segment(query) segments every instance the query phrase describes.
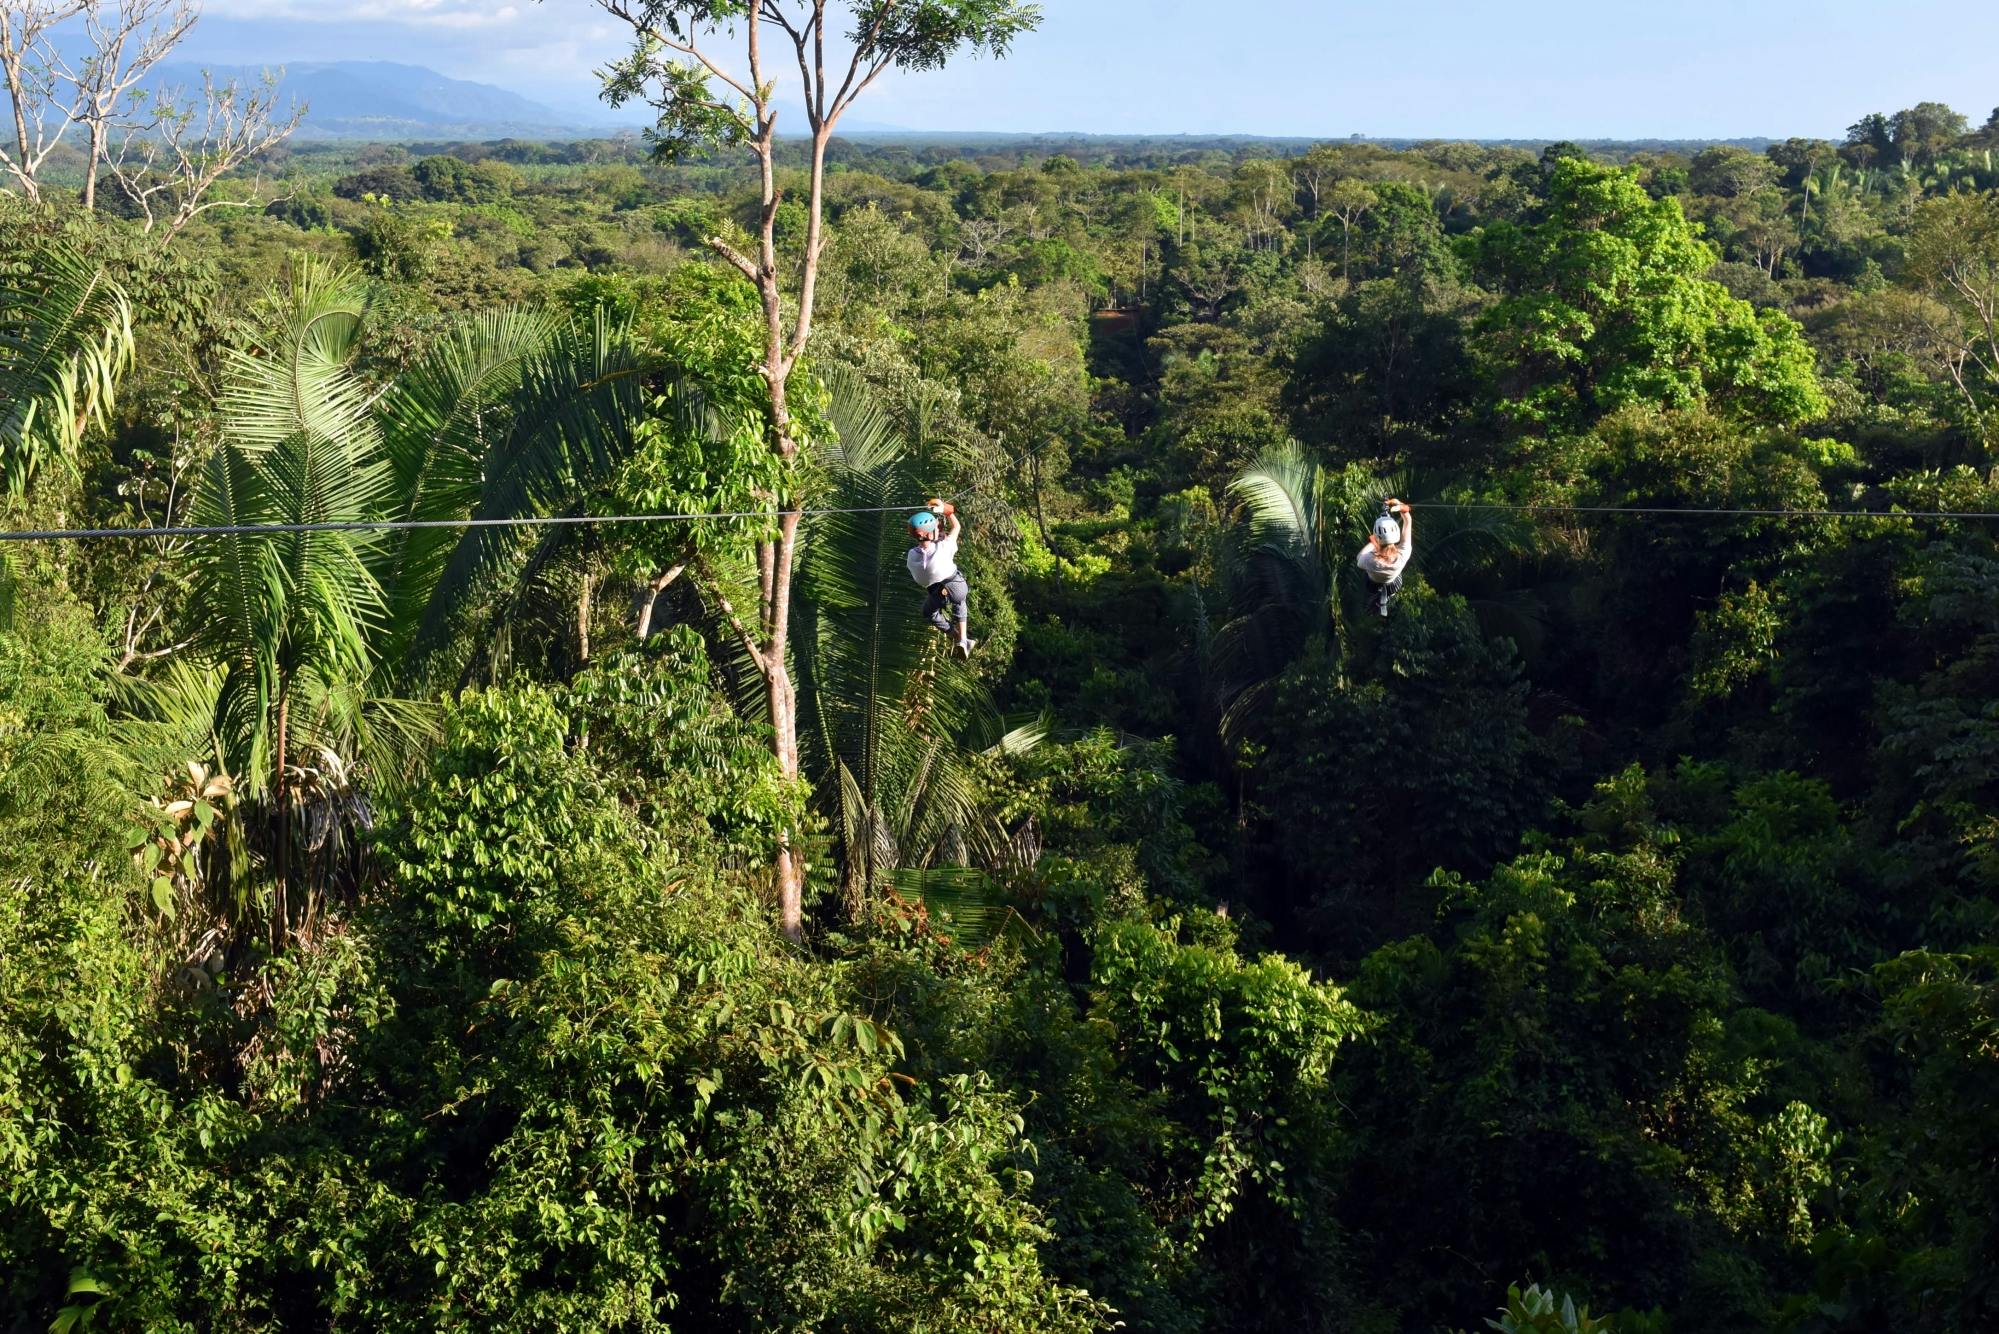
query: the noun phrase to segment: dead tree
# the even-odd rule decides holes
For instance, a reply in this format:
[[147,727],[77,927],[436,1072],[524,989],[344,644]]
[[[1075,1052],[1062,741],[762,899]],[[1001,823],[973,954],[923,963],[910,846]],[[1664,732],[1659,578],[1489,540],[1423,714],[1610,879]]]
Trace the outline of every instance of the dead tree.
[[7,0],[0,4],[0,73],[10,101],[11,143],[0,144],[0,169],[26,199],[39,199],[41,170],[82,114],[82,99],[72,73],[53,41],[54,30],[83,12],[87,0]]
[[206,72],[200,104],[166,90],[153,103],[151,124],[129,127],[106,161],[125,198],[139,211],[147,234],[161,228],[163,240],[170,241],[194,218],[213,208],[259,208],[267,204],[260,173],[238,191],[217,192],[224,177],[290,137],[301,121],[306,107],[296,102],[282,117],[277,105],[278,75],[268,73],[259,86],[246,92],[235,81],[219,87]]
[[194,0],[120,0],[112,7],[99,0],[85,0],[82,16],[91,49],[72,72],[80,122],[86,131],[88,160],[83,199],[85,209],[95,209],[97,178],[115,134],[156,126],[160,108],[140,85],[158,64],[185,38],[200,14]]

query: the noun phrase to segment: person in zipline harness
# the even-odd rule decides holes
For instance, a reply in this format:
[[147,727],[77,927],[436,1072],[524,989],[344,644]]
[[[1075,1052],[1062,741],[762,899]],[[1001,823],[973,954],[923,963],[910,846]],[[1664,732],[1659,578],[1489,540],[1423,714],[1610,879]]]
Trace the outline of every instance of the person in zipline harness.
[[1413,557],[1413,517],[1410,506],[1394,498],[1383,501],[1383,513],[1376,521],[1367,543],[1360,549],[1356,562],[1375,587],[1378,613],[1386,618],[1390,602],[1401,589],[1404,575]]
[[905,560],[912,579],[928,591],[922,608],[926,617],[938,630],[951,634],[955,620],[955,652],[966,659],[977,642],[968,636],[968,586],[955,561],[962,530],[953,505],[940,499],[932,499],[928,509],[911,516],[908,522],[915,542]]

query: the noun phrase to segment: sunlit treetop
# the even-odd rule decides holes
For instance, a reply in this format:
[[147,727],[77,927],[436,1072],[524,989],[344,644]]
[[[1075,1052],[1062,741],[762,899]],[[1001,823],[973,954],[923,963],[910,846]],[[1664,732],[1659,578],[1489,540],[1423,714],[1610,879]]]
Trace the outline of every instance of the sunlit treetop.
[[[659,156],[669,159],[699,148],[739,143],[767,132],[774,118],[776,70],[797,68],[807,119],[813,132],[829,132],[850,104],[886,70],[936,70],[960,52],[1004,57],[1015,38],[1039,25],[1040,7],[1011,0],[809,0],[599,0],[606,11],[630,23],[637,37],[632,53],[606,70],[605,96],[614,106],[641,99],[659,110],[659,123],[648,133]],[[741,64],[719,53],[719,42],[741,39],[748,48]],[[755,48],[749,48],[747,22],[754,15],[758,23]]]

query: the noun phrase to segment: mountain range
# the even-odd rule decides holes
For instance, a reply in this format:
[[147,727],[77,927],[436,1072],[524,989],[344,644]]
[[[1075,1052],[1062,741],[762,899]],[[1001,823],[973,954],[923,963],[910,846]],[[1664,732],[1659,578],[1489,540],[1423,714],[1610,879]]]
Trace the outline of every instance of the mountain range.
[[[649,124],[644,108],[615,109],[604,105],[558,109],[497,86],[449,77],[427,67],[380,61],[295,62],[281,67],[280,107],[302,101],[308,110],[297,134],[304,138],[374,140],[428,139],[557,138],[608,134]],[[147,82],[152,88],[200,89],[204,68],[219,83],[257,84],[265,73],[261,67],[181,64],[162,65]],[[806,122],[801,108],[780,104],[779,125],[794,132]],[[855,133],[895,132],[899,127],[854,119],[841,127]]]
[[[302,137],[382,140],[446,137],[543,137],[607,132],[643,124],[641,117],[604,108],[594,113],[556,109],[494,85],[450,78],[426,67],[379,61],[296,62],[272,69],[280,74],[280,106],[303,102],[308,110],[298,132]],[[148,82],[155,87],[200,88],[204,68],[219,83],[256,84],[265,72],[256,66],[162,65]]]

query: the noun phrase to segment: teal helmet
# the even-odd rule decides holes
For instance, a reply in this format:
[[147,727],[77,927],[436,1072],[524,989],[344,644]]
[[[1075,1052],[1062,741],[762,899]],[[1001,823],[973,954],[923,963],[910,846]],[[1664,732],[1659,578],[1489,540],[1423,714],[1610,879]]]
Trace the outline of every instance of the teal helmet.
[[939,529],[939,523],[936,515],[926,510],[909,516],[908,525],[918,537],[935,537]]

